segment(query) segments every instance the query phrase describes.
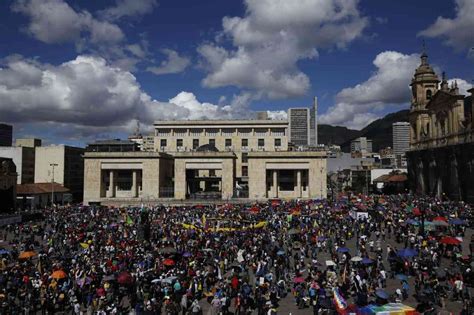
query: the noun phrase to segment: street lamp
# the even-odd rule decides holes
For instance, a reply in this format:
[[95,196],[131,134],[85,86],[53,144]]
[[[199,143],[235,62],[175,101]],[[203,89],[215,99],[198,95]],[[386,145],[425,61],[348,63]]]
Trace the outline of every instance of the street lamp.
[[58,166],[58,164],[56,163],[50,163],[50,165],[52,168],[52,175],[51,186],[52,190],[51,195],[51,205],[53,208],[54,202],[54,171],[56,166]]

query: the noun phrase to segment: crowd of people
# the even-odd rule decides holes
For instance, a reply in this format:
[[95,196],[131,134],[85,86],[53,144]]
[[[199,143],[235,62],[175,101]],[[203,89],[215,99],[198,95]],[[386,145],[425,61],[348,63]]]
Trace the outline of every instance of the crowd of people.
[[0,314],[131,314],[283,314],[281,309],[318,314],[322,310],[341,313],[371,304],[383,305],[390,302],[407,303],[423,314],[443,310],[464,314],[473,314],[471,290],[474,284],[473,261],[474,243],[471,239],[473,214],[471,207],[464,203],[402,195],[384,196],[340,195],[337,201],[319,200],[269,201],[265,203],[182,206],[100,207],[73,206],[44,209],[44,220],[3,226],[0,233]]

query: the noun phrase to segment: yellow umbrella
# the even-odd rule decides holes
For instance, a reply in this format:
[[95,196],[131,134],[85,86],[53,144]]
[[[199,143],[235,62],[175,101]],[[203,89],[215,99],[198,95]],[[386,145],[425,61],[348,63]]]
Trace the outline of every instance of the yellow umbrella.
[[85,249],[89,248],[89,244],[85,243],[80,243],[80,246]]
[[37,253],[33,251],[23,251],[25,252],[21,252],[19,256],[19,259],[27,259],[37,255]]

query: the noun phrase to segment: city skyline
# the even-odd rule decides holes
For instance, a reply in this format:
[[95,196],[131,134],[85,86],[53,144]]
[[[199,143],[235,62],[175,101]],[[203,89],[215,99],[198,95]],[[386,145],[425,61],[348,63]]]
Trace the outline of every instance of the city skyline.
[[2,51],[0,67],[0,115],[2,122],[13,124],[15,137],[36,136],[49,142],[80,145],[98,138],[123,137],[135,129],[137,117],[145,130],[157,119],[244,118],[256,111],[269,110],[279,117],[290,107],[310,107],[314,96],[319,98],[320,122],[358,128],[389,112],[408,108],[410,91],[408,85],[418,63],[424,40],[430,60],[437,72],[446,71],[449,78],[457,79],[462,93],[470,86],[469,80],[474,77],[470,47],[474,46],[472,13],[474,4],[467,0],[428,2],[380,3],[376,1],[306,1],[292,4],[279,1],[201,1],[197,4],[186,1],[104,1],[89,3],[74,1],[49,0],[45,1],[5,1],[0,4]]

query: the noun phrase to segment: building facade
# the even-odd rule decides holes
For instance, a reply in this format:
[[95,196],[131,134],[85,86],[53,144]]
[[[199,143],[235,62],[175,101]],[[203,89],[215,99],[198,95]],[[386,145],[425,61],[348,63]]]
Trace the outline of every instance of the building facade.
[[410,123],[406,122],[397,122],[392,124],[393,136],[393,154],[398,155],[403,155],[409,150],[410,146]]
[[359,152],[364,154],[368,153],[372,153],[372,140],[368,139],[365,137],[360,137],[351,141],[351,153],[354,153]]
[[16,139],[15,144],[16,147],[25,147],[32,148],[39,147],[42,145],[42,141],[41,139],[33,138],[19,138],[21,139]]
[[308,146],[310,142],[311,135],[310,128],[310,108],[288,108],[288,121],[289,127],[288,132],[289,138],[289,142],[296,146]]
[[0,157],[0,214],[5,213],[13,212],[16,208],[16,188],[17,176],[15,164],[13,163],[12,159]]
[[34,182],[35,170],[35,149],[30,147],[13,147],[0,147],[0,157],[11,158],[13,162],[16,166],[16,171],[18,175],[17,180],[17,184],[28,184]]
[[314,147],[318,146],[318,101],[317,97],[314,97],[314,100],[313,105],[310,110],[310,140],[309,145]]
[[170,199],[178,200],[195,199],[217,199],[226,200],[237,198],[265,199],[270,198],[319,198],[326,195],[326,152],[312,152],[288,151],[288,121],[274,120],[202,120],[198,121],[159,121],[155,123],[154,152],[107,152],[103,150],[85,153],[84,203],[98,202],[111,204]]
[[81,201],[83,196],[84,170],[84,164],[83,155],[85,151],[83,148],[74,147],[62,145],[52,145],[54,146],[36,147],[35,158],[35,183],[42,183],[53,182],[58,183],[69,189],[74,201]]
[[5,124],[0,123],[0,146],[12,146],[12,140],[13,128],[11,125]]
[[471,96],[461,95],[456,83],[449,85],[443,72],[441,83],[428,61],[428,56],[424,52],[421,56],[421,64],[416,70],[411,84],[412,92],[412,99],[409,119],[410,123],[410,150],[407,154],[410,184],[413,191],[417,193],[441,197],[446,196],[452,199],[463,200],[474,202],[474,122],[472,96],[474,89],[470,89]]

